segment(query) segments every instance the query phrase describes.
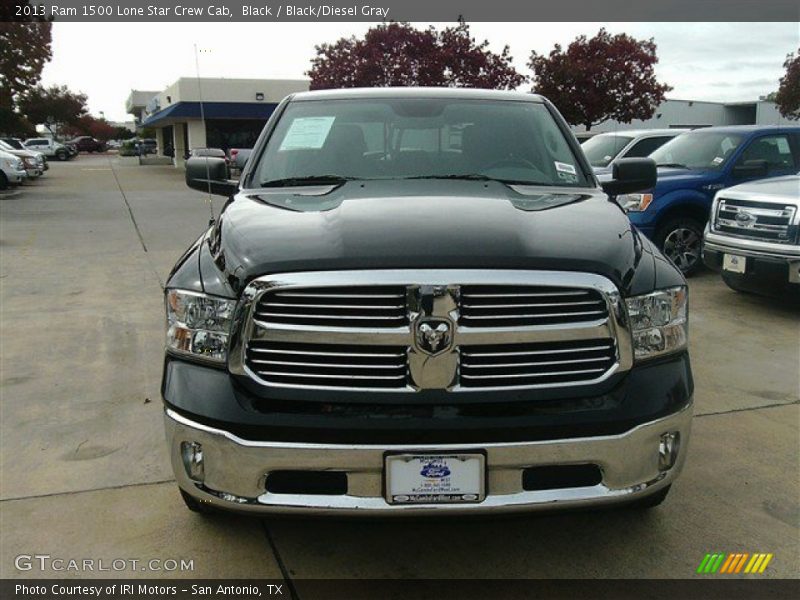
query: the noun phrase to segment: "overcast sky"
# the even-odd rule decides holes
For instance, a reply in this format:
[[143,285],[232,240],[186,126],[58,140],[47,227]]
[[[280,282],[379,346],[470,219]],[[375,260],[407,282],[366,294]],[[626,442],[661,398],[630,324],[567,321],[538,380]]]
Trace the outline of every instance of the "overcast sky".
[[[317,43],[337,40],[341,36],[362,35],[370,23],[212,23],[190,24],[54,23],[53,28],[53,59],[43,70],[43,84],[65,84],[88,95],[90,111],[97,116],[102,110],[108,120],[128,120],[123,104],[131,89],[161,90],[181,76],[195,76],[194,44],[207,51],[199,56],[201,77],[258,78],[303,78]],[[675,88],[668,97],[679,99],[731,101],[755,99],[776,89],[786,55],[800,47],[800,23],[471,23],[472,34],[479,40],[488,39],[491,48],[498,51],[508,43],[518,71],[529,74],[526,64],[531,50],[547,54],[556,42],[565,46],[579,34],[594,35],[602,25],[613,33],[625,32],[638,38],[655,37],[660,61],[656,68],[659,79]]]

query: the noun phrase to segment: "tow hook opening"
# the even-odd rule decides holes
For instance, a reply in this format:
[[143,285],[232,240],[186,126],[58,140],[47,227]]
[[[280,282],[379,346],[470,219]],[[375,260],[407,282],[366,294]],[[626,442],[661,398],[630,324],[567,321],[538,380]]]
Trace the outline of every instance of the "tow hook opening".
[[203,452],[201,444],[196,442],[187,442],[181,442],[181,454],[185,470],[188,477],[193,481],[200,483],[204,482],[205,477]]
[[659,443],[659,471],[664,472],[672,468],[676,463],[680,447],[680,432],[669,432],[661,435]]

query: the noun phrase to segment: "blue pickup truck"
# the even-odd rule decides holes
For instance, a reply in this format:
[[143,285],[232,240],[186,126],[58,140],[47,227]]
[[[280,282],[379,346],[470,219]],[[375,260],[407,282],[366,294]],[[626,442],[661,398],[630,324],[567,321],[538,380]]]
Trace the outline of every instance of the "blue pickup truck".
[[659,248],[688,276],[702,265],[701,253],[703,232],[714,195],[718,190],[752,180],[797,173],[800,168],[800,126],[727,126],[700,129],[680,135],[649,155],[658,164],[658,179],[656,187],[648,192],[618,196],[617,200],[628,213],[629,218],[642,232],[655,241]]

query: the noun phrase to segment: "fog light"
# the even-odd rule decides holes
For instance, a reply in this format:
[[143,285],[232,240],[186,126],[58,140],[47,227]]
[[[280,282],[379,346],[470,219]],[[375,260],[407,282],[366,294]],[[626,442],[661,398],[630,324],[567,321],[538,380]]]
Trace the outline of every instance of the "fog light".
[[196,442],[181,442],[181,452],[185,470],[189,478],[197,482],[204,482],[204,467],[202,445]]
[[672,468],[676,462],[678,456],[680,443],[680,436],[679,432],[668,432],[661,435],[659,445],[659,471],[666,471]]

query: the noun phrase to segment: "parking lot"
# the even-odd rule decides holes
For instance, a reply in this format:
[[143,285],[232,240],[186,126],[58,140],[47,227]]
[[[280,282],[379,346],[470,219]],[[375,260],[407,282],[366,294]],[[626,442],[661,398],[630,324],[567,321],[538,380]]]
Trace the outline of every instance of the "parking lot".
[[[707,552],[767,552],[775,555],[763,577],[800,577],[800,311],[787,303],[734,293],[714,274],[706,272],[690,279],[691,351],[696,386],[693,436],[686,468],[664,505],[648,513],[619,510],[472,519],[378,520],[259,519],[235,516],[202,517],[185,510],[173,481],[164,441],[160,392],[163,334],[162,286],[174,261],[209,223],[209,199],[185,187],[180,172],[170,167],[141,167],[109,155],[82,155],[70,163],[53,163],[46,176],[13,192],[0,192],[1,402],[1,577],[82,576],[78,573],[18,571],[14,564],[16,555],[42,553],[64,558],[192,559],[194,571],[93,573],[84,576],[189,576],[197,578],[554,578],[691,577]],[[216,197],[213,209],[218,212],[223,200]]]

